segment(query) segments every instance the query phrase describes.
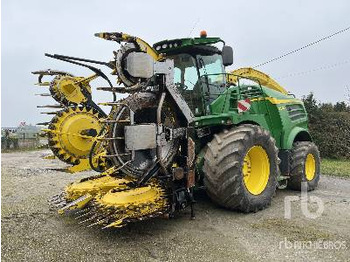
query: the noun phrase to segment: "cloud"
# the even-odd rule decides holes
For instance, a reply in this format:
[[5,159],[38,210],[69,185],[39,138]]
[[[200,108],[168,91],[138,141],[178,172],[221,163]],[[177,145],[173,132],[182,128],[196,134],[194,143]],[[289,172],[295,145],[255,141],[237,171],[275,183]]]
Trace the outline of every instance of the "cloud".
[[[191,36],[196,36],[201,29],[206,29],[209,36],[220,36],[235,49],[235,63],[232,69],[247,66],[253,66],[329,34],[347,26],[350,2],[345,0],[334,2],[304,1],[215,1],[175,1],[171,2],[157,1],[117,1],[43,1],[34,0],[28,1],[13,0],[3,1],[1,18],[2,30],[2,126],[17,125],[23,119],[32,124],[50,119],[40,114],[35,105],[49,104],[51,99],[34,96],[35,93],[48,92],[32,85],[37,81],[30,71],[49,68],[65,70],[75,74],[89,75],[88,70],[44,57],[44,52],[57,53],[108,61],[112,56],[112,51],[118,48],[116,43],[104,41],[93,36],[96,31],[121,31],[136,35],[151,43],[165,39],[187,37],[197,20],[200,19]],[[349,44],[350,40],[350,33],[345,33],[296,54],[259,68],[273,77],[277,77],[343,61],[350,58]],[[345,86],[350,84],[350,80],[346,78],[350,65],[348,64],[333,70],[321,71],[310,74],[281,79],[280,83],[288,90],[300,97],[312,91],[319,100],[333,102],[344,99]],[[106,93],[94,90],[93,95],[95,101],[107,101],[111,98]],[[96,87],[100,82],[93,82]]]

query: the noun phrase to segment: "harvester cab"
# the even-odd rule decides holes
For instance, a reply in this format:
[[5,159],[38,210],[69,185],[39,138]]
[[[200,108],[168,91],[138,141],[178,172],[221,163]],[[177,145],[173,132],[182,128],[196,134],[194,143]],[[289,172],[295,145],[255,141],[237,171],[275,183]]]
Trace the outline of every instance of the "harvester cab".
[[[169,40],[162,41],[153,45],[155,49],[174,61],[174,81],[176,86],[196,117],[209,114],[207,108],[226,88],[225,66],[233,64],[233,53],[231,47],[225,46],[224,41],[219,38],[207,38],[204,31],[200,38],[192,38]],[[221,50],[214,45],[223,42],[224,46]]]

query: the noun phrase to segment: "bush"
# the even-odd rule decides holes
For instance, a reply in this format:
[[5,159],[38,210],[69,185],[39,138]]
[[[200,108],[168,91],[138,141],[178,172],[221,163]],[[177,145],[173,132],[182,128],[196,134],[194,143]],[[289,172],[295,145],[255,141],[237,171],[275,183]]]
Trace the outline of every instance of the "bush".
[[322,157],[333,158],[339,159],[340,158],[345,158],[350,159],[350,107],[344,102],[339,102],[334,105],[327,103],[317,103],[312,93],[303,99],[309,116],[309,126],[310,132],[315,142],[318,146]]

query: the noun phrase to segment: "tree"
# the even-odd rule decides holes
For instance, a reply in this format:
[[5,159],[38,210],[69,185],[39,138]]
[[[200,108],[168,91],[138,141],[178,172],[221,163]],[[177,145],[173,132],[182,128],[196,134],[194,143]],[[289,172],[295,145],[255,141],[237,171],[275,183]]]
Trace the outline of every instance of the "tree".
[[337,102],[334,107],[334,111],[339,112],[350,112],[350,109],[344,101],[340,102]]
[[322,157],[335,158],[350,158],[350,107],[344,102],[337,102],[334,106],[330,103],[318,103],[312,93],[303,98],[304,104],[309,116],[309,128],[311,135],[318,146]]
[[318,104],[315,98],[314,99],[314,95],[311,91],[305,98],[305,95],[302,99],[304,103],[306,109],[309,114],[312,114],[317,112],[318,110]]

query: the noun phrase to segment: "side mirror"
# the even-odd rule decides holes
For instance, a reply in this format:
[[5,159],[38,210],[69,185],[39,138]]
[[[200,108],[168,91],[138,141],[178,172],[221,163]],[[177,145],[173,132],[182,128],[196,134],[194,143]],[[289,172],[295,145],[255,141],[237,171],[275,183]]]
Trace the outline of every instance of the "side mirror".
[[225,46],[227,45],[223,46],[222,52],[223,64],[225,66],[229,66],[233,64],[233,50],[231,46]]
[[154,60],[151,56],[146,53],[142,52],[131,52],[127,57],[126,66],[125,70],[126,69],[131,76],[139,78],[149,78],[153,76],[154,74]]

